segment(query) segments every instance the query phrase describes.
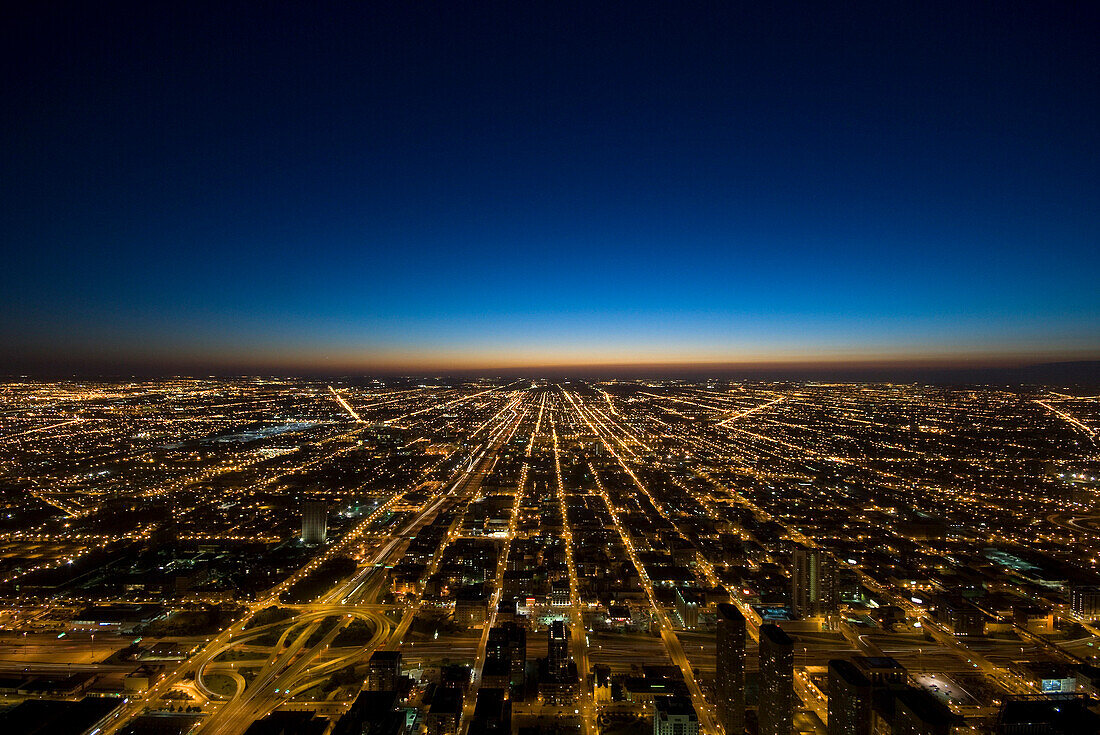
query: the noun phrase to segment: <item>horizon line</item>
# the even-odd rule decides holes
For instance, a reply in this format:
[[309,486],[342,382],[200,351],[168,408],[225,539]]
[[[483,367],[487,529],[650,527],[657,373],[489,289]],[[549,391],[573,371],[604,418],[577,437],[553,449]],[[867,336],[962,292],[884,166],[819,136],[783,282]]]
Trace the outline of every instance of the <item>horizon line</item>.
[[1072,359],[1039,360],[1013,359],[1003,356],[995,359],[951,360],[931,358],[909,359],[904,358],[761,361],[712,361],[622,362],[497,366],[422,365],[350,366],[258,365],[173,365],[166,362],[105,364],[61,367],[27,366],[23,369],[0,371],[0,379],[73,379],[273,377],[288,378],[492,378],[587,377],[635,379],[684,377],[765,380],[813,380],[814,376],[833,379],[847,377],[855,382],[870,379],[885,380],[892,375],[903,382],[922,378],[948,380],[986,375],[992,379],[999,377],[1010,382],[1026,382],[1025,376],[1058,375],[1073,382],[1100,382],[1100,356]]

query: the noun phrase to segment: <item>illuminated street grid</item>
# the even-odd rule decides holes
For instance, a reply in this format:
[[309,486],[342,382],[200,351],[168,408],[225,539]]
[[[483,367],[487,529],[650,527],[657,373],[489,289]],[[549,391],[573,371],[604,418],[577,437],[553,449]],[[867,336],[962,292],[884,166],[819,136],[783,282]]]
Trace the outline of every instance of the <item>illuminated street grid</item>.
[[[1052,390],[861,385],[652,382],[184,379],[134,383],[10,382],[0,386],[0,593],[0,696],[7,707],[31,697],[73,700],[90,693],[124,698],[101,732],[135,732],[156,713],[183,732],[238,733],[276,710],[304,710],[335,722],[370,681],[368,662],[376,651],[400,652],[401,701],[429,733],[478,730],[480,690],[507,689],[513,724],[579,732],[649,732],[654,691],[683,694],[696,710],[700,733],[722,733],[715,680],[715,608],[732,601],[748,619],[747,692],[750,722],[756,722],[758,628],[775,620],[795,639],[796,730],[825,733],[828,660],[858,656],[891,657],[906,669],[908,683],[940,700],[973,732],[987,731],[1006,697],[1041,691],[1044,669],[1074,672],[1074,691],[1090,692],[1100,604],[1075,603],[1099,582],[1100,398]],[[797,548],[821,550],[834,589],[827,615],[800,617],[792,608],[792,556]],[[519,682],[491,659],[490,628],[515,623],[527,632]],[[327,541],[310,547],[300,540],[306,503],[327,508]],[[557,670],[546,639],[555,619],[567,623],[569,665]],[[441,694],[456,678],[466,694],[452,720],[441,719]]]

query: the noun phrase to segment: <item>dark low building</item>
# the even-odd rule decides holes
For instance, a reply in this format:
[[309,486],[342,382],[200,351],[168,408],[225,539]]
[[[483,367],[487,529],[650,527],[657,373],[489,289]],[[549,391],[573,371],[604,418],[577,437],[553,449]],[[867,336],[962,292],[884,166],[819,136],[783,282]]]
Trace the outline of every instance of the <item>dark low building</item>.
[[1100,716],[1088,709],[1090,702],[1086,697],[1073,695],[1025,695],[1007,698],[999,713],[995,730],[996,735],[1095,735],[1100,732]]
[[653,699],[653,735],[697,735],[699,728],[697,713],[689,698],[685,696],[663,696]]
[[165,607],[153,604],[117,604],[111,605],[89,606],[80,611],[73,620],[72,627],[79,630],[131,633],[145,625],[165,616],[169,612]]
[[469,731],[470,735],[511,735],[511,703],[504,688],[486,687],[479,687],[477,694],[474,713],[470,725]]
[[963,725],[962,718],[952,713],[948,707],[927,691],[922,689],[908,688],[895,694],[895,709],[893,725],[893,735],[950,735]]
[[397,651],[379,651],[372,652],[368,664],[367,689],[371,691],[396,691],[398,687],[398,680],[401,675],[401,653]]
[[0,732],[15,735],[81,735],[102,726],[106,721],[123,703],[120,699],[97,697],[86,697],[76,702],[66,701],[27,700],[0,715]]
[[349,711],[338,720],[331,735],[399,735],[405,728],[405,714],[397,708],[398,700],[397,692],[391,691],[361,691]]
[[312,711],[278,711],[252,723],[249,728],[245,731],[245,735],[323,735],[329,723],[327,719],[318,717]]
[[432,694],[427,712],[424,719],[428,735],[453,735],[457,733],[463,707],[464,695],[462,689],[447,687],[438,687]]

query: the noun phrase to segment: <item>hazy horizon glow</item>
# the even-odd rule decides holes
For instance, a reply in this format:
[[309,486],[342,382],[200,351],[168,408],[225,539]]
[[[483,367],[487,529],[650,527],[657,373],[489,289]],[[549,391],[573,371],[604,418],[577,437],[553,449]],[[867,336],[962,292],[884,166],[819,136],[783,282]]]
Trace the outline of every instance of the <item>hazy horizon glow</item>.
[[1089,10],[1027,6],[1011,11],[933,3],[887,19],[877,5],[792,14],[770,9],[537,9],[273,7],[253,16],[222,7],[135,8],[116,17],[92,7],[34,11],[10,24],[11,87],[1,209],[9,255],[0,275],[0,373],[47,366],[370,371],[635,364],[995,364],[1100,358],[1100,198],[1096,21]]
[[64,372],[72,371],[83,374],[140,372],[192,374],[234,372],[264,374],[424,374],[458,372],[599,368],[650,369],[654,374],[682,368],[705,371],[709,366],[719,372],[742,369],[765,373],[769,369],[825,369],[842,367],[858,370],[1013,367],[1052,362],[1100,359],[1098,351],[1057,349],[1046,346],[1018,350],[972,349],[953,351],[926,349],[893,352],[792,349],[787,351],[711,353],[674,352],[664,347],[649,349],[564,350],[543,352],[507,350],[442,349],[404,350],[340,350],[320,346],[291,349],[260,347],[251,350],[203,349],[188,353],[178,348],[128,351],[122,361],[108,349],[89,348],[60,358],[53,352],[38,358],[28,354],[29,373],[41,372],[53,363]]

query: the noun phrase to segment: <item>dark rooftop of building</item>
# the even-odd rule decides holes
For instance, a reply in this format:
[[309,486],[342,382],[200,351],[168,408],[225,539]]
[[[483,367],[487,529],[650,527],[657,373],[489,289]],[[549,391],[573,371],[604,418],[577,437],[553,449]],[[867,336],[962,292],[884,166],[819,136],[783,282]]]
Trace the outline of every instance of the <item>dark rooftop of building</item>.
[[718,611],[718,615],[720,619],[727,619],[735,621],[739,620],[744,621],[744,616],[736,606],[730,603],[719,603],[717,607]]
[[855,656],[852,660],[858,667],[864,670],[885,669],[891,669],[904,670],[904,667],[895,659],[891,657],[881,656],[874,657],[860,656]]
[[1035,695],[1026,697],[1012,698],[1005,702],[998,717],[998,726],[1002,732],[1031,732],[1043,727],[1043,732],[1088,735],[1100,732],[1100,716],[1087,709],[1089,701],[1085,698],[1072,695]]
[[401,655],[400,651],[388,651],[376,650],[371,655],[369,661],[370,663],[383,662],[391,663],[400,661]]
[[94,697],[86,697],[76,702],[65,701],[27,700],[12,709],[0,715],[0,732],[22,735],[80,735],[88,730],[122,704],[121,699]]
[[924,723],[932,725],[950,725],[960,723],[960,718],[951,712],[949,708],[925,690],[908,688],[897,692],[895,696],[899,703],[916,716]]
[[850,661],[843,659],[834,659],[829,661],[829,670],[845,681],[849,685],[855,687],[870,687],[873,683],[862,672],[858,667]]
[[793,646],[793,639],[783,629],[776,625],[772,624],[766,624],[760,627],[760,635],[767,638],[772,643],[776,645],[787,646]]
[[654,698],[654,707],[656,712],[656,716],[662,719],[666,719],[671,716],[687,716],[692,718],[696,718],[697,714],[691,702],[687,697],[679,696],[660,696]]
[[463,694],[462,690],[451,687],[438,687],[431,697],[430,714],[457,714],[461,712],[463,699]]
[[252,723],[249,728],[245,731],[245,735],[321,735],[328,726],[328,720],[316,717],[313,711],[278,711]]

